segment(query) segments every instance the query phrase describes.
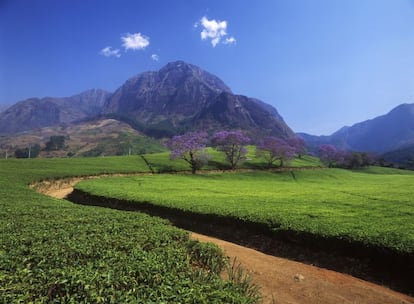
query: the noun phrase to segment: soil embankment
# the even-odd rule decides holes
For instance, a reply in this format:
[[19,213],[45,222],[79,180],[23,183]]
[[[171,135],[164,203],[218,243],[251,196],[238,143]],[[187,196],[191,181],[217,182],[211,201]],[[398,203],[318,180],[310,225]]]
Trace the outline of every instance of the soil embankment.
[[327,304],[335,303],[352,304],[356,303],[361,304],[372,304],[385,303],[389,304],[398,303],[403,304],[414,303],[414,299],[405,295],[395,292],[387,288],[344,274],[294,261],[265,254],[261,252],[219,239],[210,237],[203,235],[192,233],[192,237],[201,241],[214,243],[221,247],[231,259],[235,258],[250,274],[254,283],[260,286],[263,297],[263,303],[294,304]]
[[[344,268],[350,272],[348,268],[353,264],[357,272],[365,271],[363,267],[356,266],[359,260],[351,258],[345,259],[305,248],[280,241],[273,244],[270,238],[259,234],[254,230],[249,236],[249,227],[235,226],[228,222],[224,222],[224,228],[220,233],[216,222],[208,222],[209,219],[187,218],[187,223],[182,223],[179,219],[184,217],[177,213],[174,217],[168,217],[174,224],[192,231],[196,229],[190,229],[196,227],[205,234],[192,233],[192,237],[201,241],[207,241],[215,243],[223,249],[230,258],[235,258],[251,275],[254,282],[260,286],[264,299],[263,303],[373,303],[385,303],[414,304],[414,298],[405,295],[375,284],[341,273],[309,265],[288,259],[266,254],[253,249],[238,245],[221,239],[238,239],[243,238],[248,246],[262,250],[273,246],[281,256],[287,256],[294,255],[296,259],[305,261],[309,264],[319,264],[311,262],[319,256],[325,263],[332,264],[339,263],[339,269]],[[137,210],[124,202],[97,197],[93,197],[77,191],[73,192],[73,185],[80,181],[80,178],[63,181],[48,182],[48,184],[38,185],[34,187],[43,193],[59,198],[64,198],[70,195],[71,199],[79,203],[104,206],[114,208],[130,210]],[[161,215],[159,210],[153,210],[147,205],[139,210],[156,215]],[[203,234],[218,235],[220,239],[207,236]],[[408,284],[405,288],[409,288]]]

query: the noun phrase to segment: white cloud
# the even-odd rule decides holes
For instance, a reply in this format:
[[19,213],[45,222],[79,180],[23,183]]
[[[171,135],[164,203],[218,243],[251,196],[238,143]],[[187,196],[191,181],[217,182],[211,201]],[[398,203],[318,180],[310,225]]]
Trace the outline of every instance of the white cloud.
[[110,57],[113,56],[117,58],[121,57],[120,50],[118,49],[114,49],[110,46],[108,46],[104,48],[100,51],[100,54],[106,57]]
[[123,42],[122,46],[124,47],[126,51],[130,49],[134,50],[138,50],[145,49],[149,44],[149,37],[144,36],[140,33],[136,33],[132,34],[128,33],[126,35],[121,37],[121,39]]
[[[203,29],[200,34],[202,40],[206,40],[210,39],[212,46],[214,47],[222,41],[223,44],[234,44],[237,40],[233,37],[227,37],[227,21],[218,21],[214,19],[209,20],[206,16],[201,18],[200,23]],[[224,42],[221,40],[225,38]],[[198,27],[198,22],[197,25],[196,27]]]
[[236,39],[233,37],[229,37],[224,40],[226,41],[223,41],[223,44],[234,44],[236,43]]
[[152,54],[151,57],[152,60],[158,62],[159,60],[159,56],[156,54]]

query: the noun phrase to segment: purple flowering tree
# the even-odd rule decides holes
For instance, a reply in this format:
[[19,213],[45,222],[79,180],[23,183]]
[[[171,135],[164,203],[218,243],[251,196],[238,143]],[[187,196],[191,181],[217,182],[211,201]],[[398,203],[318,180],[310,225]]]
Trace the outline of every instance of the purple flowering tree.
[[291,137],[286,140],[287,144],[288,144],[295,149],[295,152],[298,156],[300,159],[306,152],[306,145],[304,140],[300,137],[296,137]]
[[171,159],[182,159],[186,161],[190,166],[192,174],[196,174],[196,171],[200,169],[208,162],[209,158],[209,154],[205,150],[206,145],[208,138],[207,132],[191,132],[183,135],[175,136],[167,142],[167,145],[171,151],[170,156]]
[[224,152],[227,161],[229,162],[231,169],[235,169],[240,162],[246,158],[247,150],[245,146],[250,142],[250,138],[241,131],[220,131],[215,133],[212,139],[212,144],[216,149],[216,150]]
[[375,159],[374,155],[371,154],[366,152],[360,152],[351,151],[347,152],[344,152],[344,157],[343,161],[341,165],[345,168],[352,169],[357,169],[368,166],[372,165],[375,163]]
[[262,156],[266,161],[269,168],[277,161],[279,161],[279,166],[282,167],[286,164],[285,163],[293,159],[295,155],[295,148],[291,146],[284,140],[279,138],[273,137],[266,137],[262,142],[257,148],[257,152],[258,156]]
[[343,163],[345,155],[344,151],[340,150],[339,150],[334,146],[330,144],[324,144],[319,147],[319,156],[322,162],[330,168],[341,165]]

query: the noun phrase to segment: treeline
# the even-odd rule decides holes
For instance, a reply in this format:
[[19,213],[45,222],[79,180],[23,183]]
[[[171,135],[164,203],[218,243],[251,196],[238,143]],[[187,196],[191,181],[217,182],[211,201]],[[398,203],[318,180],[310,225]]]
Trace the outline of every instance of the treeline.
[[346,151],[338,149],[333,145],[325,144],[320,146],[318,151],[320,160],[327,166],[331,168],[333,167],[351,169],[357,169],[373,165],[378,163],[374,154],[366,152]]
[[[14,156],[17,158],[37,158],[42,150],[40,145],[38,144],[34,144],[24,148],[19,148],[14,151]],[[50,138],[45,147],[43,150],[46,151],[55,151],[63,149],[65,147],[65,143],[66,137],[64,136],[52,135],[54,136],[50,136]]]
[[[245,147],[253,141],[248,135],[241,131],[231,131],[224,130],[216,132],[211,137],[205,132],[192,132],[172,137],[165,145],[171,150],[170,157],[173,159],[182,159],[188,163],[193,174],[209,162],[210,156],[206,149],[207,145],[211,146],[219,152],[223,153],[229,169],[234,169],[246,159],[247,149]],[[295,137],[284,139],[273,137],[265,137],[256,147],[257,156],[264,158],[269,168],[277,164],[282,167],[296,156],[301,157],[305,152],[305,143],[301,138]]]
[[[301,137],[279,138],[270,136],[262,139],[258,142],[251,139],[248,135],[241,131],[231,131],[221,130],[209,136],[206,132],[190,132],[182,135],[174,136],[166,142],[165,146],[170,149],[172,159],[182,159],[186,161],[194,173],[209,162],[210,157],[205,149],[209,145],[224,154],[229,169],[234,169],[246,159],[247,150],[246,145],[254,143],[256,146],[256,156],[262,158],[268,168],[275,167],[282,167],[288,165],[290,161],[296,157],[300,158],[308,152],[305,143]],[[391,157],[385,154],[380,157],[368,152],[348,151],[342,150],[330,144],[323,144],[312,155],[319,157],[322,163],[329,168],[357,169],[373,165],[410,169],[414,169],[414,157],[407,158],[407,155],[412,155],[414,148],[401,150],[392,154],[398,161],[390,161]],[[67,137],[60,135],[54,135],[49,138],[43,150],[39,144],[34,144],[14,150],[14,157],[19,158],[37,158],[41,151],[58,151],[66,148],[65,143]],[[162,151],[162,145],[158,142],[159,147],[155,147],[155,140],[133,140],[126,135],[120,137],[120,141],[117,146],[117,155],[131,154],[132,147],[141,154]],[[85,152],[82,156],[98,156],[104,153],[105,148],[102,143],[92,150]],[[6,147],[6,159],[11,148]],[[404,163],[400,160],[404,157],[409,159]]]

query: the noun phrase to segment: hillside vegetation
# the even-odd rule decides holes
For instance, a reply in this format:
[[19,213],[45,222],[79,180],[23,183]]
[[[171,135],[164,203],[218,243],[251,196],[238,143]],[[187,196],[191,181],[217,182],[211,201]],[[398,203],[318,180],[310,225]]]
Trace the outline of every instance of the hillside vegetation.
[[[147,153],[160,152],[165,150],[161,143],[140,133],[127,124],[118,121],[113,119],[99,119],[75,124],[41,128],[33,131],[21,133],[17,135],[4,136],[0,136],[0,157],[9,156],[14,156],[17,148],[24,149],[39,143],[41,149],[39,157],[62,157],[124,155],[133,154],[143,154]],[[47,143],[54,137],[59,137],[63,139],[62,146],[56,147],[48,149]]]

